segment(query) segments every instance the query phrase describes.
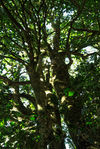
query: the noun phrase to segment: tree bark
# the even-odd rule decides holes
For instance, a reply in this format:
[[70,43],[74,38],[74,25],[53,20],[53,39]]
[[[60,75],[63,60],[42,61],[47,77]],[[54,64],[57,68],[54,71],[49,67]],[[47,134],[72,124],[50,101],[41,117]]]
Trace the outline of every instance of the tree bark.
[[[55,99],[54,99],[51,98],[54,98],[54,96],[51,91],[47,97],[46,94],[46,90],[48,89],[47,85],[46,88],[44,83],[40,80],[40,74],[36,72],[35,73],[31,67],[27,69],[30,77],[30,81],[34,91],[35,95],[36,103],[37,107],[38,119],[37,117],[38,132],[39,136],[40,134],[40,139],[37,146],[38,149],[47,149],[47,147],[48,145],[50,149],[65,149],[64,141],[64,137],[62,135],[61,120],[59,111],[57,103],[54,103],[55,100],[56,100],[56,96]],[[60,137],[58,142],[56,136]],[[53,99],[54,101],[52,101]]]

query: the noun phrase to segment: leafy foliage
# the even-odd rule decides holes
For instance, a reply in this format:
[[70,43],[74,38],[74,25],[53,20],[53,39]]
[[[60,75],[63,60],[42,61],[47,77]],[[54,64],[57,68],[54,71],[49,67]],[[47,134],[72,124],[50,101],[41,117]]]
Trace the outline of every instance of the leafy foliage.
[[[90,1],[82,0],[58,0],[54,1],[50,0],[5,0],[7,1],[0,0],[0,146],[1,148],[36,149],[46,149],[47,147],[57,149],[65,149],[65,139],[69,130],[70,135],[69,140],[70,144],[75,144],[76,148],[88,148],[95,147],[100,148],[99,139],[100,141],[100,134],[98,134],[100,127],[100,116],[99,112],[100,96],[99,92],[100,88],[99,74],[100,68],[99,64],[100,48],[100,12],[99,10],[100,0],[88,0]],[[69,129],[66,132],[63,128],[65,122]],[[91,51],[89,52],[85,49],[91,47]],[[74,67],[76,63],[80,64],[75,69]],[[74,76],[72,73],[72,69],[74,69]]]

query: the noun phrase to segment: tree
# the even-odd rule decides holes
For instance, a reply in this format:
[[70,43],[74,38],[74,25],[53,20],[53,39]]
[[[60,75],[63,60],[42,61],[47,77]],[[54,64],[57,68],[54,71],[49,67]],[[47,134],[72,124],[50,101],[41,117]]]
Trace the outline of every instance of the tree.
[[[80,68],[79,75],[76,76],[77,80],[71,76],[70,71],[72,65],[75,58],[83,62],[84,67],[87,57],[95,55],[95,57],[99,56],[100,25],[99,14],[100,16],[99,7],[99,0],[94,1],[80,0],[79,1],[73,0],[59,0],[53,1],[44,0],[40,1],[36,0],[7,0],[5,1],[1,0],[0,3],[0,59],[1,62],[0,67],[0,81],[1,86],[0,101],[2,106],[0,110],[1,112],[0,132],[1,142],[1,146],[9,148],[23,148],[30,149],[34,148],[39,149],[47,149],[47,145],[51,149],[53,148],[58,149],[65,149],[64,139],[67,137],[62,127],[62,122],[65,121],[69,129],[70,134],[74,143],[78,149],[95,147],[98,148],[98,139],[91,142],[86,137],[86,130],[82,131],[80,128],[87,127],[86,123],[88,122],[84,117],[83,119],[82,111],[88,104],[88,99],[97,99],[100,95],[91,94],[84,100],[80,100],[85,98],[85,91],[87,92],[86,95],[88,95],[88,87],[85,82],[81,79],[81,75],[85,80],[86,72],[84,75],[84,68],[81,72],[81,66]],[[89,46],[97,49],[97,52],[88,53],[83,49]],[[88,112],[88,107],[85,111],[84,116],[86,116]],[[96,91],[95,87],[89,92]],[[81,80],[84,84],[84,88],[82,86]],[[87,68],[91,65],[87,63]],[[100,130],[99,124],[97,130]],[[92,80],[89,76],[88,79]],[[66,58],[68,61],[66,64]],[[91,105],[93,107],[92,102]]]
[[[70,105],[68,109],[65,111],[65,115],[66,115],[65,121],[69,121],[67,120],[70,119],[69,128],[70,133],[77,147],[78,148],[83,149],[90,146],[90,148],[96,148],[96,149],[100,147],[100,142],[99,144],[100,136],[99,134],[100,130],[100,118],[99,113],[100,107],[99,109],[100,101],[100,95],[99,91],[100,89],[100,85],[98,82],[100,81],[99,77],[100,73],[99,61],[100,62],[99,58],[98,58],[94,56],[96,55],[92,56],[90,60],[82,62],[77,68],[76,71],[78,71],[75,78],[73,79],[72,77],[72,80],[71,85],[75,87],[75,89],[74,90],[76,95],[74,99],[76,101],[74,104],[74,108],[70,107],[73,105]],[[74,116],[74,118],[70,115],[73,110],[79,114],[76,114],[76,115],[72,113],[72,116]],[[73,102],[73,98],[72,97],[71,102]],[[76,85],[77,83],[77,87]]]

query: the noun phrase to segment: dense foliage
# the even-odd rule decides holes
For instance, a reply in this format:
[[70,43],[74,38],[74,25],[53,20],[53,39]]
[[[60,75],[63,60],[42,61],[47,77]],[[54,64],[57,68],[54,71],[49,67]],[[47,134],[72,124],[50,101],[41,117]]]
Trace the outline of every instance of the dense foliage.
[[[65,149],[65,143],[66,137],[70,144],[78,149],[99,149],[100,147],[100,92],[100,62],[99,58],[100,54],[100,0],[54,0],[56,1],[50,0],[0,0],[0,147],[10,149],[48,149]],[[65,129],[66,125],[69,130]],[[90,51],[86,50],[90,48]]]

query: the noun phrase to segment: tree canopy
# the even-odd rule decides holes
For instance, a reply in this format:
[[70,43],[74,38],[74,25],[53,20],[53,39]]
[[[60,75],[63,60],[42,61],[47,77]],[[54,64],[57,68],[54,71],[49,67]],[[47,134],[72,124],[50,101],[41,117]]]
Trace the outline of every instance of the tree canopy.
[[[0,147],[10,149],[16,148],[17,149],[65,149],[65,141],[67,137],[69,143],[73,141],[73,143],[76,149],[100,149],[100,88],[100,32],[100,0],[54,0],[5,0],[0,0]],[[66,124],[68,130],[64,129]],[[86,50],[90,48],[90,51]]]

